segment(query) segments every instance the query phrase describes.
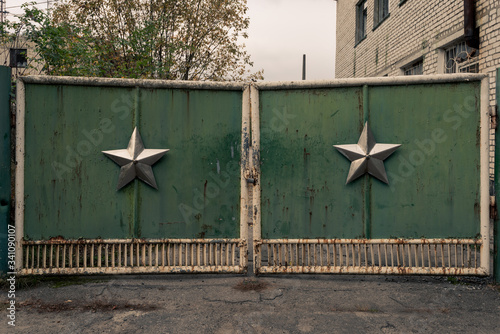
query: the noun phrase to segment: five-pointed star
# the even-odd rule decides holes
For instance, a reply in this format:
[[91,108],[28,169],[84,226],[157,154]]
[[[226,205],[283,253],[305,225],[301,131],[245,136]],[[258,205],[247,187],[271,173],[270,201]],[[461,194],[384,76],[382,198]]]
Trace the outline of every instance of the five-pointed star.
[[347,179],[346,184],[367,173],[388,184],[388,180],[383,161],[401,146],[400,144],[378,144],[375,140],[367,121],[357,144],[343,145],[333,145],[336,149],[351,161],[351,165]]
[[157,189],[158,189],[151,166],[159,160],[169,149],[145,149],[142,139],[139,132],[136,127],[134,130],[129,142],[127,149],[114,150],[108,151],[101,151],[107,156],[121,167],[117,189],[118,190],[125,186],[137,177],[147,184]]

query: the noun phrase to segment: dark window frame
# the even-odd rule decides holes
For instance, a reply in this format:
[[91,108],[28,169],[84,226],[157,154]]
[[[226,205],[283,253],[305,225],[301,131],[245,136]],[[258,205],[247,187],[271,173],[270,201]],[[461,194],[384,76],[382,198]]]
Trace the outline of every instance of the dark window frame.
[[379,26],[390,16],[389,0],[375,0],[374,3],[374,23],[373,30],[374,30]]
[[26,68],[27,66],[27,49],[21,48],[10,48],[9,52],[10,58],[10,67],[13,68]]
[[355,46],[356,46],[362,41],[366,38],[367,32],[367,0],[360,0],[356,5],[356,15]]
[[405,76],[416,75],[423,75],[423,67],[424,59],[422,58],[419,59],[413,62],[407,66],[403,68],[404,74]]

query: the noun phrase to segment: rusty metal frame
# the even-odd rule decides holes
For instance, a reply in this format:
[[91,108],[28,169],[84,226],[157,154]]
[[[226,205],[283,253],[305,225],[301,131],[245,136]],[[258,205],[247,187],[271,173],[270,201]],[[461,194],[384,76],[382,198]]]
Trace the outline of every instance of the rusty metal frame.
[[260,257],[259,250],[260,250],[258,246],[261,241],[261,192],[260,177],[261,173],[260,168],[260,117],[259,94],[258,88],[254,85],[250,85],[250,94],[252,129],[252,141],[250,165],[251,174],[253,175],[256,181],[253,186],[252,209],[252,218],[253,232],[251,238],[252,238],[253,254],[253,273],[258,274],[258,265]]
[[284,239],[282,240],[263,240],[257,245],[259,254],[258,273],[326,273],[349,274],[416,274],[439,275],[488,275],[487,269],[481,266],[480,252],[483,248],[481,239]]
[[[192,82],[90,78],[48,77],[39,76],[19,78],[17,85],[16,150],[16,269],[19,274],[80,274],[103,273],[109,274],[138,273],[199,273],[203,272],[232,273],[244,273],[248,267],[248,252],[251,248],[254,273],[328,273],[488,275],[490,271],[490,242],[488,156],[489,151],[488,126],[488,76],[481,74],[458,74],[451,75],[348,79],[329,81],[286,82],[262,83],[257,84]],[[323,88],[358,86],[397,85],[462,82],[481,81],[481,200],[481,239],[274,239],[262,239],[261,233],[260,142],[259,90]],[[76,240],[24,241],[24,185],[25,83],[131,87],[197,89],[242,90],[242,119],[240,219],[240,239],[126,239],[104,240],[98,239]],[[286,253],[274,264],[269,265],[269,258],[263,262],[263,256],[269,256],[268,249],[276,247],[276,252],[294,249],[302,251],[306,247],[316,247],[312,259],[318,255],[321,265],[286,261]],[[396,265],[374,260],[383,253],[370,252],[370,247],[388,247],[397,253]],[[334,247],[352,247],[343,256],[351,256],[351,262],[322,262],[321,256],[333,259]],[[160,263],[158,259],[166,256],[165,247],[182,247],[176,254],[186,260],[171,264]],[[215,247],[214,259],[219,258],[222,262],[201,262],[192,254],[203,251],[206,247]],[[104,256],[107,266],[89,266],[88,252],[100,250],[105,252]],[[127,265],[123,251],[131,247],[139,248],[139,259],[135,265]],[[428,262],[411,260],[411,253],[425,251],[434,255],[434,262],[429,258]],[[58,265],[40,266],[45,248],[45,256],[56,256]],[[451,258],[454,253],[474,255],[474,264]],[[84,252],[78,253],[78,265],[66,266],[77,257],[69,249],[77,250],[84,248]],[[397,263],[400,255],[406,253],[406,262]],[[433,253],[431,247],[440,248]],[[253,232],[249,236],[249,225]],[[274,252],[270,258],[274,262]],[[355,258],[360,259],[355,266]],[[116,261],[120,253],[120,262]],[[362,257],[366,260],[362,266]]]
[[[29,76],[19,78],[17,82],[15,195],[16,201],[16,272],[21,275],[38,274],[115,274],[138,273],[246,273],[248,265],[248,231],[250,206],[249,201],[249,187],[246,177],[249,167],[250,125],[250,89],[248,84],[237,82],[204,82],[97,78]],[[107,87],[126,87],[215,90],[231,90],[242,91],[241,165],[240,170],[241,174],[240,213],[240,238],[236,239],[109,239],[45,240],[27,241],[23,239],[24,231],[24,174],[25,152],[25,83],[32,84],[59,85],[77,85]],[[164,260],[169,248],[177,250],[178,261],[170,263],[159,262],[159,257]],[[127,249],[132,249],[136,246],[138,258],[136,262],[127,262]],[[210,258],[202,262],[200,256],[207,253],[207,249],[213,252]],[[90,253],[95,251],[98,262],[91,262]],[[80,247],[86,250],[80,253]]]
[[18,273],[22,275],[35,274],[113,274],[136,273],[242,273],[246,271],[245,258],[242,253],[246,252],[245,241],[238,239],[86,239],[74,240],[24,241],[22,245],[23,249],[23,266]]
[[[489,208],[489,115],[488,111],[489,101],[489,89],[488,74],[457,74],[455,75],[434,75],[343,79],[328,81],[265,82],[251,86],[256,97],[256,106],[252,110],[252,135],[253,149],[258,151],[260,147],[258,90],[283,90],[378,86],[425,84],[481,81],[480,124],[481,131],[480,140],[480,235],[480,239],[293,239],[261,239],[260,186],[258,182],[254,187],[254,210],[253,219],[254,233],[253,238],[254,274],[277,273],[329,273],[370,274],[419,274],[442,275],[490,275],[490,231]],[[283,260],[286,253],[279,255],[279,261],[274,262],[274,252],[270,257],[273,263],[269,264],[269,248],[290,251],[292,246],[296,247],[296,255],[301,245],[324,247],[343,247],[349,245],[351,249],[349,254],[344,252],[344,257],[350,254],[360,259],[365,254],[365,263],[361,266],[361,260],[355,265],[326,262],[310,266],[308,261],[300,263],[300,254],[294,264]],[[400,247],[417,250],[427,248],[431,255],[430,246],[443,247],[441,253],[435,251],[436,260],[421,261],[422,266],[412,265],[411,254],[406,254],[408,262],[399,262],[395,265],[373,261],[368,261],[366,245],[382,245],[386,247],[396,247],[400,251]],[[475,260],[474,265],[460,264],[456,254],[453,261],[453,251],[449,251],[449,247],[460,247],[474,253]],[[325,255],[328,259],[333,256],[333,251],[314,251],[313,257]],[[254,154],[253,165],[260,176],[260,160],[258,154]],[[443,257],[439,263],[436,256],[444,257],[446,252],[447,264]],[[263,256],[267,256],[267,263],[263,262]]]

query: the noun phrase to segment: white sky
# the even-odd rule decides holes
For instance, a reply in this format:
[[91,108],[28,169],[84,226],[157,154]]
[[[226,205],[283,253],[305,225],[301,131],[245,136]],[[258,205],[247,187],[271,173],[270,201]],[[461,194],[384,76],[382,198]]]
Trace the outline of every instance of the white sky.
[[[306,79],[310,80],[329,79],[334,79],[335,48],[336,0],[247,0],[249,9],[248,14],[250,18],[249,39],[243,40],[254,63],[254,70],[264,69],[265,81],[292,80],[302,80],[302,56],[306,53]],[[27,0],[5,0],[7,7],[18,6]],[[8,8],[8,18],[13,19],[12,14],[22,14],[22,8]],[[36,0],[45,9],[47,0]]]
[[248,0],[250,22],[249,37],[245,42],[248,51],[252,57],[255,69],[264,69],[264,76],[266,81],[289,80],[302,80],[302,56],[306,53],[306,80],[334,79],[335,46],[336,0]]

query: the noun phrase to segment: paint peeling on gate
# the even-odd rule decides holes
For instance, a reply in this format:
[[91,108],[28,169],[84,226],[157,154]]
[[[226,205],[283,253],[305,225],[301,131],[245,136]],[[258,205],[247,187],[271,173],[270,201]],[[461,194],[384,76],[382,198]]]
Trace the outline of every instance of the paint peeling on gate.
[[[255,273],[338,273],[482,275],[489,274],[488,163],[487,78],[483,75],[467,75],[356,79],[321,82],[257,83],[198,83],[133,80],[25,77],[18,84],[17,150],[16,193],[19,270],[23,274],[186,272],[245,272],[251,254]],[[124,149],[135,126],[140,129],[145,146],[171,149],[153,168],[159,191],[136,180],[116,193],[119,168],[100,153],[104,150]],[[356,143],[367,120],[378,143],[401,143],[402,147],[384,161],[389,186],[367,175],[345,185],[350,163],[332,145]]]
[[[246,217],[241,210],[246,200],[240,196],[243,184],[240,175],[248,160],[244,149],[248,144],[249,115],[244,116],[242,103],[245,85],[240,83],[209,83],[83,78],[27,77],[20,80],[18,88],[21,92],[18,145],[25,151],[17,154],[23,168],[18,174],[20,184],[18,197],[24,200],[25,209],[16,220],[22,222],[21,235],[24,246],[43,241],[44,247],[24,248],[24,263],[30,271],[50,272],[51,268],[29,262],[53,255],[45,246],[60,248],[61,252],[54,251],[54,263],[83,263],[84,259],[75,259],[75,253],[63,253],[61,241],[50,240],[54,237],[61,236],[76,248],[80,240],[94,240],[96,250],[103,246],[101,240],[118,240],[109,251],[119,257],[118,248],[123,249],[144,239],[155,249],[179,243],[183,245],[178,251],[188,257],[188,252],[200,251],[207,245],[217,244],[210,256],[237,256],[238,260],[225,269],[221,263],[206,261],[207,269],[191,268],[195,272],[225,271],[242,272],[246,269],[246,243],[243,236],[246,230]],[[146,148],[166,147],[171,150],[152,167],[158,188],[154,189],[136,179],[121,189],[116,191],[120,168],[100,152],[126,148],[134,127],[139,129]],[[123,272],[130,272],[130,263],[122,249],[122,261],[111,265],[121,267]],[[178,262],[164,272],[184,270],[185,262]],[[152,268],[139,270],[156,271],[159,264]]]
[[[253,224],[261,226],[263,235],[256,237],[256,273],[282,272],[393,273],[448,274],[485,274],[489,272],[488,247],[489,242],[487,180],[487,152],[488,148],[486,107],[487,83],[484,75],[432,76],[409,78],[372,78],[318,82],[258,83],[260,110],[261,216]],[[304,247],[308,245],[336,244],[339,239],[354,248],[344,251],[344,262],[346,254],[362,257],[365,253],[359,251],[369,242],[407,248],[407,252],[428,247],[425,258],[420,257],[422,265],[412,267],[409,262],[416,264],[414,255],[406,254],[406,263],[389,264],[383,261],[368,261],[341,265],[325,262],[311,269],[306,255],[295,248],[296,266],[291,266],[274,252],[279,249],[290,252],[289,247]],[[345,186],[350,163],[331,146],[341,144],[356,143],[367,120],[378,142],[403,144],[400,148],[384,162],[389,181],[388,185],[366,175]],[[311,256],[332,257],[345,246],[336,245],[342,248],[318,249]],[[286,110],[288,116],[282,128],[275,127],[276,110]],[[417,240],[437,240],[451,240],[451,242],[434,242],[437,250]],[[473,245],[454,251],[454,240]],[[469,252],[474,254],[472,263],[460,259]]]

